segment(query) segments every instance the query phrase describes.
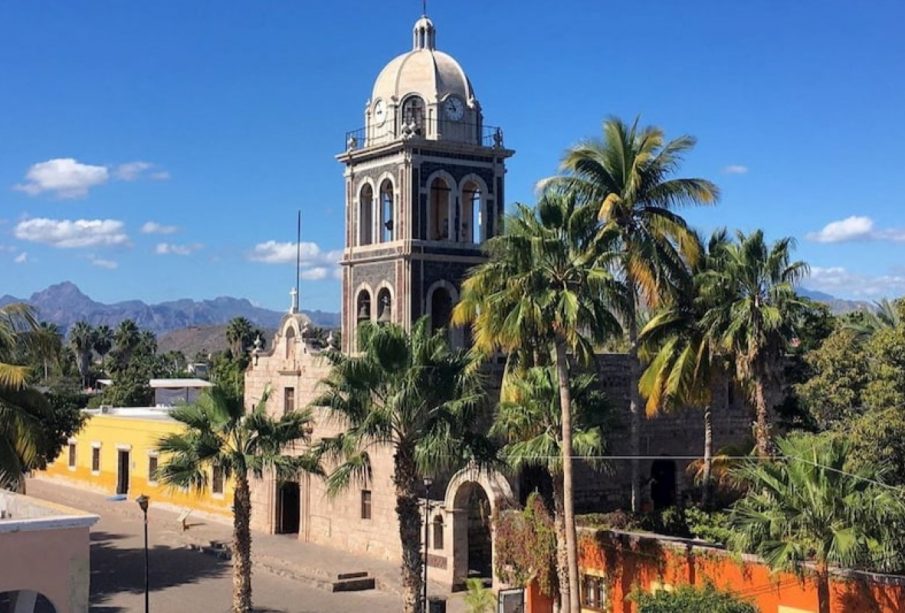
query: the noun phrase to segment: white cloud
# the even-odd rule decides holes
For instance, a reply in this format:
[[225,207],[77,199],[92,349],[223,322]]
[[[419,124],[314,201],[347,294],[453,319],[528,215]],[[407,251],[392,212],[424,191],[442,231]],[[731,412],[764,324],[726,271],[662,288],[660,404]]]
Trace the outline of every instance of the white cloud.
[[204,246],[199,243],[187,244],[182,245],[169,243],[158,243],[155,248],[155,253],[159,255],[178,255],[187,256],[194,252],[199,250]]
[[811,241],[823,243],[833,243],[863,240],[881,240],[899,242],[905,242],[905,229],[888,228],[884,229],[875,229],[875,225],[872,219],[866,216],[851,216],[845,219],[831,222],[824,226],[820,231],[807,233],[806,238]]
[[167,180],[170,174],[150,162],[140,161],[128,162],[113,166],[84,164],[73,158],[57,158],[34,164],[26,172],[25,181],[12,188],[32,196],[47,192],[64,199],[85,197],[92,188],[105,184],[111,179],[122,181],[133,181],[146,178],[154,180]]
[[733,165],[729,165],[723,168],[723,174],[747,174],[749,170],[747,166],[743,165],[735,164]]
[[301,279],[306,280],[321,280],[327,277],[329,271],[324,267],[316,267],[300,271],[300,275]]
[[[301,270],[300,277],[305,280],[322,280],[331,275],[335,278],[339,278],[339,269],[338,264],[342,254],[341,250],[324,251],[314,242],[301,242],[299,250],[299,258]],[[296,263],[297,246],[294,242],[279,242],[271,240],[256,245],[247,255],[249,260],[269,264],[292,264]]]
[[125,245],[129,243],[128,236],[125,232],[123,222],[111,219],[103,220],[61,220],[42,218],[34,218],[21,221],[15,226],[14,233],[17,239],[33,242],[41,243],[60,248],[76,248],[98,246],[110,246]]
[[35,196],[44,192],[51,192],[59,198],[80,198],[86,196],[90,188],[106,183],[109,178],[108,167],[85,164],[79,162],[72,158],[58,158],[34,164],[30,167],[26,174],[24,183],[15,185],[14,189],[24,192],[31,196]]
[[149,221],[141,225],[140,232],[144,234],[172,234],[179,231],[179,227],[174,225],[165,225],[153,221]]
[[118,267],[118,263],[112,260],[98,258],[91,256],[88,258],[92,265],[110,270],[116,269]]
[[816,289],[836,296],[875,299],[882,297],[896,297],[905,294],[905,274],[866,275],[849,271],[843,267],[827,267],[811,266],[810,271],[810,278],[802,284],[810,289]]
[[24,264],[28,262],[28,256],[26,252],[21,252],[20,254],[15,257],[13,261],[17,264]]
[[139,179],[148,178],[154,180],[167,180],[170,176],[168,172],[161,170],[157,170],[155,164],[144,161],[134,161],[117,165],[113,170],[113,176],[117,179],[123,181],[134,181]]

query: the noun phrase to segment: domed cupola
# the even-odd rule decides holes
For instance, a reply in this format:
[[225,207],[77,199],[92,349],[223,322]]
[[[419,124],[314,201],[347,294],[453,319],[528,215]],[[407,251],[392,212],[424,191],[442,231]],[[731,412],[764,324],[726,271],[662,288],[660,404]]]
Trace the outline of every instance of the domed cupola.
[[365,138],[367,145],[381,144],[399,139],[420,138],[431,140],[449,140],[474,144],[480,144],[482,135],[482,121],[481,110],[470,81],[461,66],[453,57],[436,49],[436,29],[429,17],[423,16],[415,22],[412,33],[413,42],[411,51],[400,55],[389,62],[378,75],[365,111]]

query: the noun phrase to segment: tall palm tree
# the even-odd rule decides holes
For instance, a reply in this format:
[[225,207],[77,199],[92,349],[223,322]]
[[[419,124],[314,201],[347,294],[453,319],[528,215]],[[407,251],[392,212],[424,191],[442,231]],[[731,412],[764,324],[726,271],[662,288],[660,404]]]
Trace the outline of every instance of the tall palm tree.
[[[557,534],[559,590],[561,600],[568,600],[570,592],[568,572],[568,555],[565,544],[566,528],[563,512],[564,506],[562,464],[562,415],[556,373],[551,367],[532,367],[516,373],[507,379],[490,434],[506,443],[500,453],[512,469],[518,471],[526,467],[540,467],[550,476],[553,487],[554,522]],[[611,415],[606,401],[597,384],[596,378],[590,375],[579,375],[571,377],[572,423],[572,442],[574,454],[595,467],[601,464],[599,457],[605,450],[605,429]]]
[[359,341],[361,353],[353,356],[334,352],[328,354],[333,366],[323,383],[325,390],[312,404],[323,408],[346,427],[342,434],[320,441],[320,455],[335,465],[327,480],[328,492],[336,494],[355,482],[368,482],[371,474],[369,451],[389,447],[393,452],[393,479],[402,552],[403,610],[407,613],[421,612],[422,570],[419,499],[424,477],[447,474],[474,460],[483,460],[487,449],[472,428],[484,398],[483,390],[463,351],[451,351],[443,331],[432,333],[425,317],[415,322],[410,335],[396,325],[365,325],[360,328]]
[[695,275],[678,293],[674,300],[666,305],[644,326],[639,335],[639,344],[643,353],[651,357],[639,381],[639,391],[647,400],[646,411],[649,416],[661,411],[691,406],[701,407],[703,411],[704,433],[703,467],[701,472],[702,504],[707,509],[710,503],[713,448],[712,393],[719,376],[726,372],[719,351],[719,341],[701,322],[713,303],[725,299],[714,291],[702,296],[702,283],[707,270],[718,265],[718,259],[728,243],[728,238],[724,229],[712,234],[705,256],[700,259],[694,271]]
[[[639,127],[637,119],[630,125],[617,118],[609,118],[603,123],[603,139],[585,141],[566,151],[562,164],[564,175],[547,181],[577,191],[583,199],[597,209],[602,228],[600,238],[609,250],[616,250],[620,256],[614,263],[631,297],[625,320],[628,336],[631,386],[630,397],[630,450],[632,456],[640,456],[641,404],[637,385],[640,377],[637,312],[641,306],[656,307],[664,293],[668,293],[687,276],[687,265],[696,263],[700,250],[695,235],[675,209],[681,206],[713,204],[719,199],[719,189],[704,178],[673,178],[686,153],[694,147],[696,140],[688,135],[667,141],[663,131],[656,126]],[[631,507],[634,512],[640,511],[640,463],[635,458],[631,463]]]
[[99,325],[95,330],[94,349],[102,359],[109,353],[113,346],[114,340],[114,332],[109,326],[104,324],[105,325]]
[[78,370],[83,387],[87,386],[89,370],[91,365],[92,353],[94,345],[94,329],[86,321],[82,320],[77,322],[70,328],[68,336],[69,342],[76,356]]
[[795,292],[795,286],[809,272],[805,262],[790,260],[794,242],[792,238],[783,238],[768,246],[760,229],[747,235],[740,231],[736,232],[736,241],[723,248],[717,266],[704,273],[701,290],[711,304],[702,321],[708,335],[719,339],[719,349],[732,357],[736,367],[736,378],[749,395],[755,409],[754,435],[757,453],[761,458],[770,455],[773,408],[768,396],[770,386],[774,384],[781,369],[783,356],[794,334],[793,326],[797,316],[807,305]]
[[246,348],[253,342],[255,330],[251,322],[247,318],[239,316],[232,319],[228,322],[226,333],[226,337],[235,358],[239,358],[243,355]]
[[857,311],[848,315],[843,319],[845,327],[854,331],[862,337],[869,337],[879,330],[894,328],[905,322],[905,299],[891,301],[885,298],[874,302],[874,310]]
[[568,354],[585,363],[592,361],[594,348],[622,331],[614,312],[627,307],[620,287],[607,270],[606,256],[597,240],[596,210],[582,205],[574,193],[549,187],[542,196],[535,210],[519,204],[515,215],[506,220],[505,233],[487,242],[488,261],[474,269],[463,283],[461,300],[454,310],[453,321],[456,325],[472,324],[475,354],[483,357],[499,351],[517,355],[526,364],[554,364],[560,399],[562,440],[563,508],[569,576],[569,593],[562,596],[572,611],[579,611],[577,540],[574,520],[571,373]]
[[897,549],[899,542],[892,533],[905,521],[905,506],[897,489],[881,485],[889,467],[878,465],[853,469],[848,462],[850,443],[838,437],[828,438],[801,435],[776,441],[782,457],[776,461],[749,461],[734,470],[735,478],[748,488],[748,494],[735,504],[729,518],[730,533],[729,544],[738,551],[758,554],[774,568],[801,571],[806,563],[814,563],[818,582],[819,612],[830,612],[829,566],[865,567],[875,570],[892,570],[902,563],[902,552]]
[[41,393],[28,385],[28,367],[13,363],[12,359],[23,336],[39,329],[31,308],[23,304],[11,304],[0,308],[0,488],[12,487],[21,489],[24,484],[23,474],[37,465],[39,449],[44,447],[45,431],[42,423],[50,409],[46,399]]
[[185,426],[183,431],[166,435],[158,443],[159,451],[166,455],[158,473],[161,482],[173,487],[184,487],[197,491],[206,490],[212,470],[221,471],[224,479],[234,479],[232,563],[233,567],[233,613],[249,613],[252,609],[251,558],[251,537],[250,528],[251,506],[249,476],[262,477],[265,470],[272,470],[279,479],[291,479],[301,471],[318,472],[317,465],[310,455],[300,455],[295,453],[309,438],[311,416],[309,411],[293,410],[276,419],[266,413],[267,391],[252,410],[245,412],[242,396],[229,389],[216,386],[205,391],[194,404],[177,407],[170,412],[170,416]]
[[27,351],[33,360],[40,361],[43,371],[43,379],[46,383],[49,377],[51,364],[59,366],[63,350],[63,339],[58,326],[48,322],[40,322],[36,328],[23,335]]

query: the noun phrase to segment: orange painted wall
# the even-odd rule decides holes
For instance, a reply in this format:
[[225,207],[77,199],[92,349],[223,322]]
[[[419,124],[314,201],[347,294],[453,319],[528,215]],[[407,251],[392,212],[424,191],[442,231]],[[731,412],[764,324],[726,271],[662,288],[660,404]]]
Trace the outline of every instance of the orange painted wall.
[[[179,423],[168,419],[112,415],[95,415],[90,417],[74,438],[76,449],[76,467],[69,467],[69,451],[65,445],[61,453],[42,474],[73,486],[88,489],[109,495],[116,494],[118,474],[118,452],[120,448],[128,448],[130,455],[129,488],[128,497],[134,498],[143,493],[151,497],[153,503],[162,503],[212,514],[231,517],[232,485],[229,481],[225,482],[223,494],[214,494],[209,490],[202,493],[197,493],[164,486],[149,479],[149,458],[156,450],[158,440],[164,435],[179,431],[182,427]],[[92,472],[92,450],[95,445],[100,447],[100,471]],[[165,457],[161,456],[157,460],[160,466],[164,463]]]
[[[636,587],[648,591],[661,587],[673,587],[683,584],[702,584],[709,580],[719,588],[728,589],[753,602],[765,613],[775,613],[785,607],[794,610],[817,612],[818,606],[816,582],[810,577],[801,578],[789,573],[771,573],[768,567],[751,556],[736,558],[723,550],[692,545],[686,541],[673,541],[602,531],[596,532],[584,530],[580,532],[580,563],[582,571],[606,578],[611,613],[634,613],[635,607],[628,598]],[[831,610],[835,612],[870,613],[905,613],[905,577],[852,573],[850,577],[835,576],[831,581]]]

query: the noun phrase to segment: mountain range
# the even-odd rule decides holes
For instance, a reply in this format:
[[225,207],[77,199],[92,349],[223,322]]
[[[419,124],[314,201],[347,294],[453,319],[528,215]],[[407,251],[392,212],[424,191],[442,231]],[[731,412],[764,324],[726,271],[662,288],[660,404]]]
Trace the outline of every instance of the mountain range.
[[[63,282],[34,293],[29,299],[23,299],[7,295],[0,297],[0,306],[17,302],[27,303],[35,309],[40,320],[57,324],[64,333],[76,321],[83,320],[94,326],[103,324],[114,327],[127,318],[134,320],[139,327],[160,334],[184,328],[222,325],[235,317],[245,317],[255,324],[266,329],[276,328],[285,313],[255,306],[247,298],[219,297],[209,300],[198,301],[186,299],[150,304],[137,300],[132,300],[107,304],[95,301],[83,293],[73,282]],[[339,327],[340,314],[316,310],[304,312],[315,326],[334,328]]]

